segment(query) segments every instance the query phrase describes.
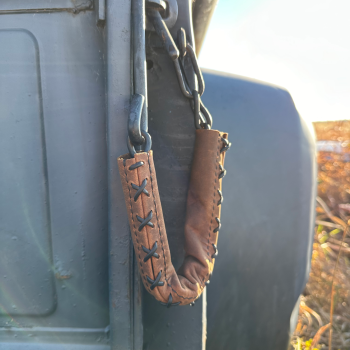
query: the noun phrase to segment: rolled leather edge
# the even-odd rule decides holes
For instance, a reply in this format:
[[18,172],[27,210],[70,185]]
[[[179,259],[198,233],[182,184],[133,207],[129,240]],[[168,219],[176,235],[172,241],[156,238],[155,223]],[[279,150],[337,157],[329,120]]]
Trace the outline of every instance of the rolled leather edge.
[[127,154],[118,158],[118,164],[124,195],[132,238],[142,280],[147,291],[166,306],[190,304],[200,296],[213,270],[217,248],[216,248],[220,224],[220,210],[222,199],[221,188],[225,150],[227,134],[214,130],[197,129],[188,195],[185,228],[185,259],[177,274],[172,264],[170,252],[159,194],[152,151],[148,152],[136,153],[133,159]]

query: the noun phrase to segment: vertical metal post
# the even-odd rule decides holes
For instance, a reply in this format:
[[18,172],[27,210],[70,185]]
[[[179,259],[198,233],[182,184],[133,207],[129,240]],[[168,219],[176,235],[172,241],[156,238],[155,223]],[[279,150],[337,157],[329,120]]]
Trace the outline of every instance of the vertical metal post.
[[[173,63],[168,54],[164,49],[158,35],[150,30],[147,34],[147,59],[154,65],[148,71],[148,97],[150,116],[149,127],[153,141],[154,159],[157,172],[158,183],[171,253],[171,258],[175,268],[179,268],[184,258],[184,229],[186,202],[195,135],[195,129],[193,121],[193,113],[188,99],[184,98],[180,88]],[[146,292],[144,292],[143,314],[144,324],[144,350],[182,349],[201,350],[205,349],[206,327],[206,294],[204,292],[194,307],[188,306],[175,307],[167,309]],[[172,35],[176,39],[177,32],[181,27],[185,29],[187,34],[187,40],[194,46],[194,39],[192,25],[192,0],[178,0],[178,19],[170,31]],[[190,63],[185,67],[190,86],[195,86],[195,77]]]
[[[117,157],[127,152],[126,142],[127,132],[127,125],[132,87],[131,16],[131,0],[108,0],[107,5],[106,18],[107,40],[107,127],[108,153],[108,177],[109,209],[109,248],[110,298],[110,318],[111,350],[121,349],[130,350],[139,349],[142,336],[140,305],[136,304],[140,298],[134,297],[134,290],[137,289],[136,295],[140,295],[137,285],[134,280],[133,253],[126,210],[122,191],[117,163]],[[138,338],[134,341],[135,334]]]
[[137,259],[134,252],[133,267],[133,271],[134,275],[133,282],[133,337],[133,350],[143,350],[143,333],[142,302],[142,282],[140,274],[138,270],[138,266]]
[[[145,0],[132,0],[132,33],[133,51],[132,55],[133,69],[133,93],[144,96],[144,103],[141,118],[141,130],[148,131],[148,119],[147,84],[145,36]],[[133,249],[132,249],[134,258],[133,261],[133,271],[134,275],[132,279],[133,285],[133,350],[141,350],[143,347],[143,335],[142,312],[142,283]]]
[[141,130],[148,131],[148,116],[147,109],[148,105],[147,100],[147,86],[146,61],[145,38],[145,0],[132,0],[132,15],[133,35],[132,33],[133,41],[133,69],[134,93],[137,94],[144,95],[145,101],[142,112],[141,123]]

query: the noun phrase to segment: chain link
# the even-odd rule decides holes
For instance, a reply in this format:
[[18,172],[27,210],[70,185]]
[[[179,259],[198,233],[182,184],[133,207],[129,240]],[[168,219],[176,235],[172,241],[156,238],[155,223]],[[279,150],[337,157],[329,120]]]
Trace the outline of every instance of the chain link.
[[[179,28],[177,35],[177,46],[169,30],[160,13],[164,11],[166,6],[164,0],[146,0],[146,13],[148,18],[152,24],[170,58],[174,63],[176,73],[181,91],[186,98],[190,100],[190,104],[194,115],[194,124],[197,129],[210,129],[212,125],[212,116],[204,105],[201,99],[205,89],[205,84],[202,73],[200,69],[194,49],[187,40],[185,29]],[[128,137],[127,144],[131,158],[136,152],[142,149],[147,153],[151,148],[152,141],[149,134],[141,128],[141,114],[144,107],[144,96],[139,94],[135,94],[132,99],[128,124]],[[185,57],[188,57],[196,77],[196,87],[190,88],[189,80],[186,75],[185,64]]]
[[[177,39],[178,47],[175,43],[158,9],[151,5],[152,1],[146,0],[146,13],[148,18],[153,25],[155,30],[162,42],[163,46],[174,63],[176,73],[181,91],[185,97],[191,100],[191,105],[194,115],[194,123],[196,128],[210,129],[212,125],[212,116],[204,105],[201,99],[205,89],[205,85],[203,76],[199,66],[195,52],[192,46],[187,42],[185,29],[180,28],[177,34]],[[197,79],[198,88],[191,89],[189,85],[184,66],[184,60],[186,55],[189,56],[192,67]]]

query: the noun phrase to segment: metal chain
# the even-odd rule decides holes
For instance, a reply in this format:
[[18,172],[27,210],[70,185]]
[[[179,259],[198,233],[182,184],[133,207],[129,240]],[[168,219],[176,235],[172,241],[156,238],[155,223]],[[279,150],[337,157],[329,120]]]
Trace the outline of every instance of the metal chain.
[[[173,39],[159,11],[164,11],[165,8],[160,4],[159,0],[146,0],[146,13],[148,18],[153,25],[165,49],[174,63],[176,73],[182,93],[187,98],[191,100],[191,106],[194,113],[194,123],[196,128],[210,129],[212,125],[212,116],[204,105],[201,99],[205,89],[205,85],[202,73],[199,67],[195,52],[192,46],[187,42],[185,29],[181,28],[178,31],[177,41],[180,48],[178,48]],[[197,78],[198,85],[198,89],[189,87],[188,81],[184,67],[184,58],[187,53],[190,58],[192,67]]]
[[[174,63],[176,73],[181,91],[186,98],[190,100],[190,104],[194,114],[194,122],[196,129],[211,129],[213,121],[211,115],[203,103],[201,99],[205,89],[205,85],[202,73],[199,67],[196,55],[192,46],[187,42],[185,29],[181,28],[178,31],[177,40],[179,47],[176,45],[170,33],[168,28],[161,15],[166,9],[166,2],[162,0],[146,0],[146,13],[148,18],[152,24],[170,58]],[[147,152],[151,149],[152,143],[151,138],[146,129],[141,129],[141,116],[142,110],[147,107],[144,104],[144,96],[138,94],[134,94],[132,99],[128,125],[128,136],[127,145],[131,158],[136,154],[135,144],[139,152],[143,147],[143,151]],[[198,87],[190,88],[184,67],[184,62],[186,54],[190,59],[191,65],[196,76]]]

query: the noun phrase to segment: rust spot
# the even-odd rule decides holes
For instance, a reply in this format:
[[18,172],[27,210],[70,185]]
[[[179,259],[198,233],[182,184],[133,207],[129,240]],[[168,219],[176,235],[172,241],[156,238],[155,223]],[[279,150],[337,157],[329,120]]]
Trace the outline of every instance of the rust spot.
[[55,275],[56,279],[60,280],[64,280],[69,279],[73,276],[70,274],[62,274],[58,272]]

